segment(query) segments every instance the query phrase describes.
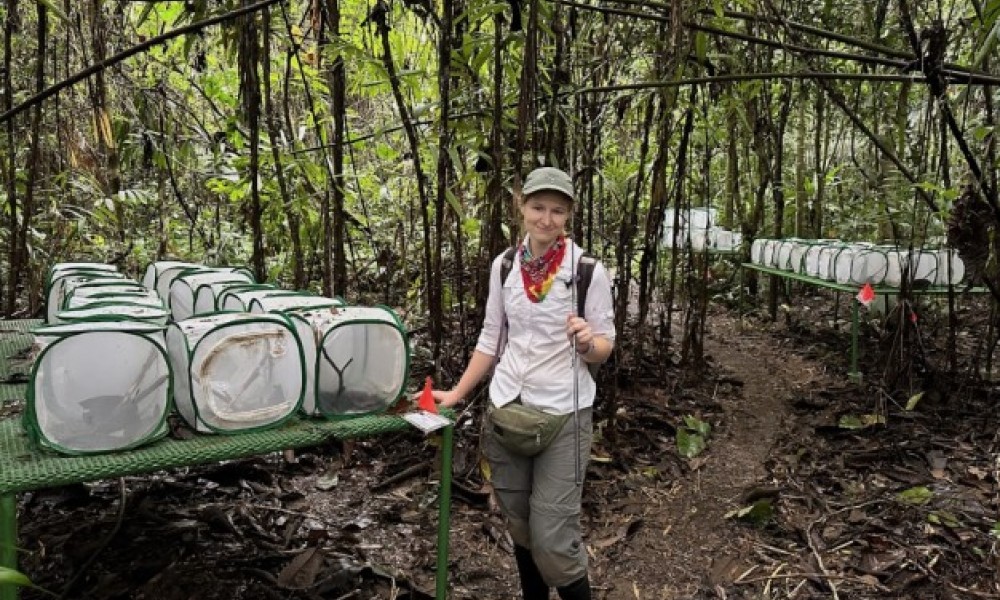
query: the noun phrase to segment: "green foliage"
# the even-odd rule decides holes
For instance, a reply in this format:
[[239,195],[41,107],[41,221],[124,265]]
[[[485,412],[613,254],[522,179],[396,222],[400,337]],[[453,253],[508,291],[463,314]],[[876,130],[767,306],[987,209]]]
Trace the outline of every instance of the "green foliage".
[[768,499],[761,499],[756,501],[752,504],[726,513],[725,518],[744,521],[758,527],[763,527],[772,521],[775,515],[775,508],[772,501]]
[[933,492],[925,486],[917,486],[907,489],[897,494],[896,499],[904,504],[917,505],[924,505],[930,502],[934,496]]
[[37,586],[24,574],[14,569],[0,566],[0,585],[6,585],[30,588],[51,597],[57,597],[58,595],[44,588]]
[[707,439],[711,433],[711,426],[707,423],[691,415],[684,416],[684,424],[676,430],[676,442],[679,454],[686,458],[694,458],[703,452],[707,445]]

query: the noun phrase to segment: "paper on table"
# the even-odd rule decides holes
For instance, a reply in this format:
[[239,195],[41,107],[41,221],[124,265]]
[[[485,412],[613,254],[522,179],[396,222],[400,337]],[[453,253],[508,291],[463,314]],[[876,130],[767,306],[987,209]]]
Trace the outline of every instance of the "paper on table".
[[444,416],[426,411],[419,410],[410,412],[404,414],[402,417],[412,425],[421,430],[426,434],[447,426],[452,424],[451,420]]

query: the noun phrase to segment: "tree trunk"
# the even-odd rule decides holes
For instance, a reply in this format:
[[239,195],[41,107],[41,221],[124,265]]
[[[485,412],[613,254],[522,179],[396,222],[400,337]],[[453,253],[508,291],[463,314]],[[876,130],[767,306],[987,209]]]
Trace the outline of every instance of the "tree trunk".
[[484,227],[485,233],[480,256],[477,281],[476,300],[477,307],[484,308],[488,296],[491,259],[499,254],[506,245],[502,229],[505,203],[503,183],[504,145],[503,118],[504,105],[503,84],[504,63],[503,58],[503,15],[499,11],[494,14],[493,83],[492,114],[490,136],[490,151],[491,162],[486,192],[488,210]]
[[[7,317],[11,317],[15,309],[17,275],[15,271],[18,244],[16,168],[17,152],[17,144],[15,140],[15,118],[12,117],[6,121],[7,152],[0,169],[4,169],[5,188],[7,203],[9,240],[8,255],[8,277],[4,311]],[[16,30],[15,26],[18,8],[18,0],[8,0],[4,23],[3,90],[3,109],[6,113],[13,107],[12,56],[12,39]]]
[[[348,284],[346,266],[345,231],[346,227],[344,171],[344,154],[346,138],[346,70],[343,58],[339,53],[331,64],[328,75],[332,106],[333,133],[332,156],[333,186],[332,207],[326,205],[322,207],[324,239],[323,244],[323,262],[324,268],[323,285],[324,293],[331,295],[338,294],[346,297]],[[333,40],[340,39],[341,13],[339,0],[326,0],[328,26],[324,29]],[[391,282],[392,272],[387,275]],[[328,40],[321,40],[325,45]]]
[[[98,151],[104,162],[104,170],[98,174],[103,192],[113,203],[117,222],[119,241],[125,243],[127,227],[123,203],[117,198],[121,187],[121,178],[117,145],[113,131],[104,69],[94,74],[91,99],[93,109]],[[107,57],[107,35],[110,25],[106,20],[102,8],[103,0],[91,0],[91,59],[95,64],[104,61]]]
[[795,191],[796,197],[794,231],[796,237],[807,237],[808,217],[807,213],[808,195],[806,187],[806,102],[808,98],[808,89],[804,82],[800,87],[800,97],[797,103],[798,109],[796,123],[795,179]]
[[[442,300],[443,292],[442,249],[444,237],[444,221],[447,196],[450,192],[451,154],[451,140],[452,136],[450,119],[451,99],[450,93],[451,79],[451,58],[453,27],[453,0],[442,0],[441,26],[438,43],[438,82],[441,111],[437,159],[435,211],[435,229],[436,235],[428,280],[430,304],[432,355],[436,363],[440,358],[444,319]],[[431,272],[437,276],[430,276]]]
[[[536,154],[534,150],[537,143],[533,135],[530,150],[527,142],[528,128],[533,126],[536,116],[534,98],[538,57],[537,41],[539,28],[538,27],[539,0],[530,0],[528,25],[525,31],[525,46],[523,54],[521,77],[519,87],[520,93],[517,110],[517,129],[513,160],[513,188],[514,192],[510,209],[511,223],[520,223],[518,204],[521,195],[522,179],[525,168],[525,156],[529,156],[529,171],[534,164]],[[511,244],[516,244],[520,236],[520,228],[511,226]]]
[[383,12],[379,15],[372,14],[377,17],[377,24],[381,40],[383,63],[389,76],[390,85],[408,141],[416,177],[423,230],[424,266],[424,274],[423,278],[429,313],[429,324],[432,340],[440,340],[442,328],[442,312],[439,304],[440,294],[434,292],[435,287],[440,285],[440,279],[433,270],[432,251],[434,240],[431,233],[429,209],[430,203],[427,176],[423,169],[420,154],[420,148],[416,129],[400,88],[400,84],[391,49],[389,34],[388,14]]
[[829,130],[825,122],[825,111],[826,95],[819,90],[816,95],[815,118],[814,154],[815,166],[814,172],[815,180],[815,196],[810,214],[810,229],[815,238],[820,239],[824,237],[823,222],[826,177],[825,168],[825,149],[827,145],[826,140]]
[[274,165],[275,175],[282,201],[282,205],[289,231],[289,235],[292,247],[293,285],[294,289],[304,289],[307,285],[305,273],[304,255],[301,237],[301,219],[289,192],[281,156],[281,137],[271,93],[271,72],[270,63],[271,29],[270,8],[265,8],[262,13],[263,34],[264,40],[261,59],[263,86],[263,95],[265,107],[265,118]]
[[[786,83],[779,104],[779,116],[776,126],[772,128],[774,155],[772,168],[773,172],[772,178],[773,182],[774,210],[772,232],[774,238],[782,238],[784,234],[784,223],[785,201],[783,172],[784,162],[784,137],[790,108],[792,83]],[[772,319],[776,318],[778,297],[780,285],[776,278],[772,277],[769,294],[769,311]],[[770,111],[770,106],[765,109]]]
[[[262,209],[259,191],[259,156],[261,93],[258,69],[260,62],[260,43],[255,14],[240,16],[238,58],[242,117],[250,135],[249,145],[250,153],[249,176],[250,184],[250,197],[246,204],[250,222],[253,245],[251,262],[257,282],[264,282],[267,276],[264,255],[262,220]],[[250,0],[242,0],[242,6],[250,5]]]
[[740,185],[739,156],[737,144],[739,128],[738,115],[734,106],[727,111],[726,121],[727,125],[727,172],[725,205],[721,222],[722,226],[731,229],[735,229],[736,221],[735,209],[740,201]]
[[[36,299],[32,293],[35,276],[32,270],[28,242],[28,237],[34,213],[34,197],[41,166],[40,153],[41,145],[42,102],[34,106],[31,125],[29,157],[22,214],[20,225],[21,230],[18,236],[19,247],[17,253],[17,271],[23,270],[23,279],[15,279],[15,283],[28,292],[27,302],[29,309],[29,314],[33,314],[36,307]],[[45,68],[47,37],[47,9],[44,4],[37,3],[37,49],[35,69],[36,92],[45,88]],[[10,271],[15,271],[13,264]]]

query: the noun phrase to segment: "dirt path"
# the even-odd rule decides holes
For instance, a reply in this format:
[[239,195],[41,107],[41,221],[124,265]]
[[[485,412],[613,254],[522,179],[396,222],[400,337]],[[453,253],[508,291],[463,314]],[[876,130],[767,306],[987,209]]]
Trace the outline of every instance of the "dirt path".
[[[629,545],[635,560],[659,565],[662,569],[646,578],[640,573],[630,574],[635,580],[612,583],[604,596],[610,600],[657,598],[670,599],[688,598],[712,590],[717,583],[731,582],[754,561],[753,542],[746,527],[725,518],[726,513],[744,506],[747,492],[766,493],[769,486],[765,465],[777,436],[794,418],[790,400],[808,389],[829,384],[818,365],[777,345],[776,338],[764,331],[753,331],[749,322],[739,332],[735,320],[726,315],[714,315],[710,321],[710,331],[706,343],[706,353],[717,365],[721,387],[732,381],[736,390],[718,397],[723,413],[718,431],[709,441],[707,453],[691,462],[699,467],[675,482],[667,498]],[[656,552],[658,559],[650,562],[646,552]]]

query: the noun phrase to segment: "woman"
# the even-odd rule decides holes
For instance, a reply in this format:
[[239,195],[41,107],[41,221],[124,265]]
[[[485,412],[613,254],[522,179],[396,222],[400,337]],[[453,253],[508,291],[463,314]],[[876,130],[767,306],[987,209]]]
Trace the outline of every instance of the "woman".
[[592,436],[592,407],[597,387],[586,365],[605,361],[611,353],[615,336],[610,281],[601,263],[595,264],[582,317],[575,314],[576,271],[583,249],[566,237],[566,228],[575,200],[571,177],[559,169],[545,167],[533,170],[525,180],[521,210],[526,235],[516,251],[505,280],[501,282],[504,254],[493,260],[484,324],[474,353],[458,384],[450,391],[434,391],[435,399],[444,406],[459,404],[494,367],[482,449],[490,465],[496,498],[509,524],[524,600],[548,600],[550,587],[555,587],[563,600],[590,600],[591,592],[580,528],[582,473],[589,459]]

